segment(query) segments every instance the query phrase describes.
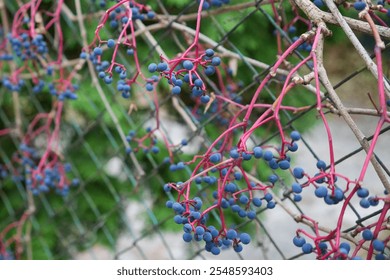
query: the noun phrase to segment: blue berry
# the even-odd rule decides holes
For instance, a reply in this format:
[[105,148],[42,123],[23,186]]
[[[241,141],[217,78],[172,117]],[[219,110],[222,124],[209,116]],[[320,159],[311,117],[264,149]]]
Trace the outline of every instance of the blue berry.
[[211,162],[215,164],[216,163],[220,162],[222,158],[220,153],[215,153],[211,155],[209,159],[210,159]]
[[245,233],[241,233],[240,235],[240,239],[243,244],[245,244],[245,245],[250,243],[251,239],[249,235],[250,234]]
[[211,63],[213,66],[219,66],[221,62],[221,59],[218,57],[213,57]]
[[362,232],[362,236],[364,240],[369,241],[367,240],[372,240],[373,238],[373,234],[371,230],[367,229],[366,229]]
[[357,192],[358,197],[362,198],[366,198],[369,194],[369,193],[368,189],[364,188],[362,188],[362,187],[358,189]]
[[326,163],[324,161],[320,160],[319,160],[316,165],[318,169],[323,170],[325,170],[326,166]]
[[306,242],[305,238],[301,236],[295,236],[293,239],[293,244],[298,247],[302,247]]
[[296,152],[298,150],[298,146],[297,143],[293,142],[295,143],[289,144],[287,146],[288,150],[292,152]]
[[302,187],[301,185],[297,183],[293,183],[292,186],[292,191],[295,193],[301,193],[302,191]]
[[210,97],[207,95],[202,95],[200,99],[202,103],[206,104],[210,101]]
[[185,224],[184,224],[183,228],[184,232],[188,233],[192,232],[192,228],[191,224],[187,223]]
[[194,86],[199,87],[197,88],[201,88],[203,85],[203,81],[200,79],[196,79],[194,82]]
[[210,232],[205,232],[203,235],[203,240],[206,242],[211,242],[213,238]]
[[253,198],[252,201],[253,205],[257,207],[261,207],[262,203],[261,199],[257,197]]
[[361,11],[365,9],[366,5],[367,4],[363,1],[356,1],[353,6],[354,6],[354,7],[357,11]]
[[313,250],[313,246],[309,243],[305,243],[302,247],[302,252],[306,254],[310,254]]
[[323,7],[324,5],[323,1],[321,0],[314,0],[313,3],[319,8]]
[[148,70],[150,73],[155,73],[153,72],[157,71],[157,64],[155,63],[151,63],[150,65],[149,63]]
[[238,159],[240,155],[238,151],[236,150],[238,149],[231,149],[230,152],[230,157],[232,157],[234,159]]
[[207,49],[205,52],[206,56],[210,57],[214,56],[214,51],[211,49]]
[[157,70],[160,71],[165,71],[168,67],[167,63],[163,62],[159,63],[157,66]]
[[211,248],[211,253],[214,255],[219,255],[220,253],[220,248],[219,248],[215,246]]
[[252,211],[248,211],[247,215],[248,219],[252,220],[256,218],[256,212],[251,210]]
[[241,244],[237,244],[233,246],[235,252],[239,253],[240,252],[243,250],[243,246]]
[[349,244],[345,242],[341,242],[343,243],[340,243],[340,249],[344,249],[346,252],[348,254],[351,248]]
[[205,232],[204,228],[201,226],[197,226],[195,229],[195,233],[198,235],[203,235]]
[[191,242],[192,240],[192,234],[191,233],[187,233],[187,232],[183,234],[183,240],[186,242]]
[[171,91],[173,93],[171,94],[177,95],[181,93],[181,87],[179,86],[174,86]]
[[255,158],[257,158],[257,159],[262,157],[263,153],[262,148],[257,146],[258,147],[254,147],[253,152]]
[[290,136],[293,141],[297,141],[301,139],[301,137],[300,133],[296,131],[292,131],[290,135]]
[[107,46],[110,48],[113,48],[115,45],[115,40],[111,39],[110,38],[107,42]]
[[214,66],[210,66],[210,65],[206,67],[205,72],[206,75],[209,76],[213,75],[216,71]]
[[384,242],[378,239],[374,239],[372,243],[373,247],[376,251],[383,252],[385,248],[385,246]]
[[247,212],[245,210],[241,209],[240,210],[238,213],[238,215],[242,218],[248,217],[247,216]]
[[226,238],[230,239],[231,240],[235,239],[236,237],[237,239],[237,234],[236,230],[232,229],[229,229],[226,233]]
[[362,208],[369,208],[370,206],[370,201],[369,203],[368,199],[364,198],[362,199],[361,199],[359,203]]
[[302,200],[302,196],[298,194],[294,194],[293,199],[295,202],[298,202]]
[[188,60],[185,60],[183,63],[183,67],[187,70],[192,70],[194,66],[192,62]]
[[154,87],[153,88],[153,84],[149,83],[146,83],[145,87],[147,91],[153,91]]
[[266,207],[269,209],[271,209],[275,208],[276,204],[275,202],[271,201],[268,202]]
[[228,183],[225,187],[225,191],[228,192],[232,193],[236,192],[237,188],[237,186],[233,183],[232,182]]
[[290,164],[287,160],[283,160],[278,163],[279,166],[282,170],[286,170],[290,168]]
[[269,161],[271,161],[273,158],[273,153],[270,151],[268,150],[264,152],[263,156],[264,160]]
[[297,168],[294,168],[293,173],[294,177],[298,179],[302,179],[304,176],[304,172],[303,168],[299,167],[295,167]]
[[249,202],[249,198],[245,195],[241,195],[239,199],[240,203],[245,204],[247,204]]
[[315,194],[317,197],[322,198],[326,197],[327,193],[328,192],[326,187],[325,186],[321,186],[319,187],[315,190]]
[[98,56],[102,55],[103,51],[102,48],[98,47],[95,47],[93,51],[94,55]]
[[271,175],[270,175],[268,179],[270,183],[271,182],[273,184],[275,184],[277,182],[278,178],[278,176],[274,174],[273,174]]

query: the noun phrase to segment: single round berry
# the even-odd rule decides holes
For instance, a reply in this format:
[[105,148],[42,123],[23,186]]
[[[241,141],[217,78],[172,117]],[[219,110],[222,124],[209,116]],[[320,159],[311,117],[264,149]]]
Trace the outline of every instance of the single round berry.
[[219,248],[215,246],[211,248],[211,253],[214,255],[219,255],[221,250],[219,249],[221,248]]
[[359,203],[362,208],[366,208],[366,209],[370,207],[370,201],[369,203],[368,199],[364,198],[362,199],[361,199]]
[[258,147],[254,147],[253,152],[255,158],[257,158],[257,159],[262,157],[263,153],[262,148],[257,146]]
[[378,239],[374,239],[372,243],[373,247],[376,251],[383,252],[385,248],[385,246],[384,242]]
[[193,237],[192,238],[192,234],[187,232],[186,231],[183,235],[183,240],[186,242],[191,242]]
[[216,163],[220,162],[222,158],[220,153],[215,153],[211,155],[209,159],[210,159],[211,162],[215,164]]
[[363,1],[356,1],[353,6],[354,6],[354,7],[357,11],[361,11],[365,9],[366,5],[367,4]]
[[292,191],[295,193],[301,193],[302,191],[302,187],[301,185],[297,183],[293,183],[292,186]]
[[239,199],[240,203],[245,204],[247,204],[249,202],[249,198],[245,195],[241,195]]
[[279,167],[283,170],[286,170],[290,168],[290,164],[289,161],[285,160],[283,160],[278,163]]
[[157,66],[157,70],[159,71],[163,71],[167,70],[168,66],[167,63],[163,62],[159,63]]
[[206,242],[211,242],[213,237],[212,236],[210,232],[205,232],[203,235],[203,240]]
[[210,100],[210,97],[207,95],[202,95],[200,99],[203,104],[207,104]]
[[299,167],[295,167],[297,168],[294,168],[293,173],[294,177],[298,179],[302,179],[304,176],[304,172],[303,168]]
[[268,202],[266,207],[269,209],[271,209],[275,208],[276,204],[274,201],[270,201]]
[[357,192],[358,197],[362,198],[366,198],[369,194],[369,190],[365,188],[362,188],[362,187],[358,189]]
[[264,152],[263,156],[264,160],[269,161],[271,161],[273,158],[273,153],[270,151],[268,150]]
[[326,187],[325,186],[322,186],[318,187],[315,191],[315,195],[320,198],[322,198],[326,197],[328,191]]
[[221,62],[221,59],[218,57],[213,57],[211,63],[213,66],[219,66]]
[[232,229],[229,229],[226,233],[226,238],[227,238],[231,240],[232,240],[238,237],[236,230]]
[[179,95],[181,92],[181,87],[177,86],[174,86],[171,91],[171,93],[175,95]]
[[373,234],[371,230],[367,229],[366,229],[362,232],[362,236],[364,240],[369,241],[367,240],[372,240],[373,238]]
[[240,239],[242,243],[246,245],[250,243],[251,239],[249,235],[250,234],[245,233],[241,233],[240,235]]
[[252,199],[252,201],[253,205],[257,207],[261,207],[262,203],[262,200],[260,198],[256,197]]
[[292,131],[290,135],[290,136],[293,141],[297,141],[301,139],[301,136],[299,132],[297,131]]
[[325,170],[326,166],[326,163],[324,161],[320,160],[319,160],[316,165],[318,169],[323,170]]
[[302,247],[302,252],[305,254],[310,254],[313,250],[313,246],[309,243],[305,243]]
[[93,51],[94,55],[100,56],[101,54],[102,56],[103,51],[102,48],[98,47],[96,47],[96,49],[95,47]]
[[183,63],[183,67],[187,70],[192,70],[194,66],[192,62],[188,60],[185,60]]
[[238,244],[233,247],[235,252],[239,253],[240,252],[243,250],[243,246],[240,244]]
[[110,48],[113,48],[115,45],[115,40],[111,39],[110,38],[107,42],[107,46]]
[[151,63],[150,65],[149,63],[148,70],[150,73],[155,73],[153,72],[157,71],[157,64],[155,63]]
[[206,56],[210,57],[214,56],[214,51],[211,49],[207,49],[205,52]]
[[302,247],[306,242],[305,238],[301,236],[295,236],[293,239],[293,244],[298,247]]
[[195,229],[195,233],[198,235],[203,235],[205,232],[204,228],[201,226],[197,226]]

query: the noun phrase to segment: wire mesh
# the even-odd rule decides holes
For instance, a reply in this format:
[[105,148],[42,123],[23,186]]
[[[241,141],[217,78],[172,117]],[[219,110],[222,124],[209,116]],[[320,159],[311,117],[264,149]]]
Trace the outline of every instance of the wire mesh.
[[[185,243],[182,239],[182,228],[173,222],[175,214],[165,206],[167,199],[176,200],[175,193],[166,193],[162,187],[168,182],[184,180],[194,175],[189,167],[175,173],[170,171],[168,162],[150,152],[129,153],[127,149],[131,146],[124,138],[131,129],[142,136],[147,128],[159,122],[159,133],[154,137],[171,147],[173,162],[189,162],[192,154],[203,153],[216,140],[215,132],[223,133],[224,129],[216,125],[222,115],[233,117],[236,113],[228,101],[217,111],[203,109],[204,117],[199,119],[192,108],[194,101],[169,94],[166,87],[160,86],[158,102],[141,85],[133,87],[131,101],[121,99],[114,87],[104,85],[101,81],[93,78],[85,63],[77,75],[77,81],[89,81],[88,89],[81,83],[78,100],[65,104],[63,121],[60,129],[61,141],[60,155],[72,166],[69,177],[79,179],[78,186],[70,189],[68,196],[57,196],[51,193],[34,195],[18,177],[13,162],[13,154],[22,144],[21,136],[14,132],[0,138],[0,163],[14,178],[0,181],[1,215],[0,229],[3,249],[16,258],[39,259],[200,259],[220,258],[241,259],[301,259],[314,258],[294,246],[292,240],[298,228],[315,236],[318,232],[330,234],[343,206],[346,212],[340,233],[342,240],[367,248],[362,257],[370,250],[359,242],[360,228],[370,226],[381,215],[385,216],[383,227],[388,227],[388,213],[379,208],[364,209],[354,200],[347,204],[328,206],[314,197],[313,190],[303,189],[302,202],[297,202],[291,188],[294,179],[276,172],[280,178],[269,191],[274,197],[276,208],[259,208],[253,221],[231,218],[236,229],[250,232],[253,240],[241,253],[231,249],[223,250],[219,256],[212,256],[202,245],[195,242]],[[233,71],[243,73],[245,82],[238,86],[236,97],[248,102],[259,85],[273,68],[261,67],[256,63],[262,56],[252,52],[251,59],[235,35],[245,25],[254,26],[261,22],[261,32],[278,33],[280,37],[265,36],[266,42],[256,42],[259,52],[271,50],[272,56],[267,58],[269,65],[274,64],[278,39],[291,44],[297,39],[283,28],[274,13],[281,14],[284,8],[276,1],[230,1],[234,3],[202,12],[204,23],[212,25],[213,29],[201,38],[208,46],[222,53]],[[388,152],[389,126],[385,123],[378,134],[374,129],[381,115],[377,102],[372,101],[373,90],[366,96],[354,97],[360,85],[365,90],[376,83],[363,63],[355,63],[357,55],[346,55],[348,48],[344,46],[336,58],[325,55],[324,63],[337,73],[329,75],[344,106],[356,109],[350,111],[357,125],[364,133],[364,141],[372,142],[373,138],[379,139],[374,155],[387,181],[390,177]],[[135,23],[138,49],[143,56],[139,63],[144,70],[151,62],[161,58],[161,48],[171,56],[177,50],[184,52],[193,37],[197,18],[198,1],[190,1],[185,7],[171,11],[172,6],[163,1],[156,1],[157,21]],[[296,166],[302,165],[307,173],[315,174],[317,161],[329,157],[327,134],[318,115],[318,101],[312,96],[307,98],[305,110],[282,110],[283,129],[289,131],[302,130],[299,151],[291,160]],[[325,89],[322,96],[322,104],[332,132],[336,161],[322,170],[337,168],[354,180],[358,178],[365,155],[364,149],[340,116],[342,111]],[[19,96],[21,127],[26,128],[36,113],[48,113],[48,99],[33,93]],[[0,119],[4,128],[16,126],[13,109],[15,100],[2,83]],[[247,145],[265,147],[280,142],[280,132],[274,127],[267,127],[258,135],[251,135]],[[278,73],[264,86],[262,98],[270,105],[278,101],[277,89],[281,90],[286,76]],[[65,1],[63,8],[64,29],[79,31],[77,1]],[[381,196],[385,190],[383,183],[370,166],[365,181],[371,193]],[[106,8],[90,12],[83,6],[87,31],[93,33]],[[212,193],[215,187],[197,184],[195,193],[200,196],[205,194],[204,203],[213,204]],[[255,163],[248,172],[253,178],[264,179],[263,167]],[[124,53],[118,53],[120,60],[133,75],[138,71]],[[305,60],[309,53],[304,50],[293,50],[294,64]],[[216,95],[221,92],[217,82],[211,78],[203,77]],[[37,137],[34,142],[41,154],[46,147],[45,137]],[[224,224],[216,210],[209,213],[215,224]],[[6,2],[5,9],[11,14],[16,11],[16,4]],[[310,73],[314,66],[306,61],[303,72]],[[73,70],[79,59],[65,56],[64,61],[77,61],[68,71]],[[338,46],[336,42],[325,47],[336,53]],[[82,37],[76,37],[77,45],[86,47]],[[389,240],[388,230],[383,230],[381,240]],[[388,258],[388,247],[378,256]],[[380,202],[382,208],[390,202],[384,200]],[[335,62],[342,64],[341,70],[334,66]],[[15,225],[14,229],[7,231],[8,225]],[[188,142],[183,146],[182,137]],[[302,218],[311,216],[313,220]],[[168,49],[173,45],[175,50]]]

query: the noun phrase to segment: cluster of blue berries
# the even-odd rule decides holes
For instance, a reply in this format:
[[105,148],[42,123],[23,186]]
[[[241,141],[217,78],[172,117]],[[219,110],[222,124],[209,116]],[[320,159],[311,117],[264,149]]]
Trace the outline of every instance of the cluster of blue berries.
[[48,47],[46,42],[44,39],[43,35],[39,34],[32,38],[26,33],[23,33],[19,36],[15,37],[10,34],[7,37],[11,45],[13,51],[15,55],[23,61],[26,61],[30,59],[35,60],[40,57],[44,58],[48,52]]
[[196,74],[200,65],[204,68],[204,74],[209,76],[214,74],[217,66],[221,65],[221,60],[218,56],[217,57],[212,49],[207,49],[202,57],[203,60],[197,59],[186,59],[180,64],[174,65],[175,69],[170,69],[168,63],[164,61],[157,64],[153,63],[149,64],[148,71],[151,73],[159,72],[161,76],[167,78],[169,83],[172,87],[171,91],[172,95],[179,95],[183,90],[183,85],[188,83],[191,87],[191,96],[194,98],[199,98],[202,103],[206,104],[210,101],[210,97],[205,94],[205,85],[200,76]]
[[192,240],[205,243],[205,250],[215,255],[219,255],[222,249],[226,249],[232,246],[236,252],[240,252],[244,249],[242,245],[250,244],[251,239],[248,233],[239,233],[234,229],[222,230],[218,230],[213,226],[206,226],[205,224],[207,220],[207,215],[202,215],[200,211],[203,205],[202,200],[198,197],[196,197],[187,203],[180,203],[169,200],[166,204],[167,207],[172,209],[176,214],[174,218],[175,223],[183,225],[183,240],[186,242],[191,242]]
[[[228,164],[219,168],[211,168],[209,172],[201,176],[196,176],[193,180],[195,184],[200,185],[212,186],[217,185],[218,181],[224,181],[223,189],[213,192],[212,195],[214,199],[213,205],[220,205],[219,211],[224,211],[228,209],[242,219],[252,220],[256,218],[258,209],[264,205],[267,209],[275,209],[276,203],[272,194],[266,188],[272,188],[279,178],[275,173],[268,177],[268,183],[259,185],[254,182],[249,182],[247,189],[243,189],[242,185],[247,183],[241,171],[233,171],[232,167],[240,165],[242,161],[248,161],[254,159],[263,159],[269,166],[273,170],[279,169],[284,170],[290,169],[290,161],[286,153],[298,150],[297,142],[302,138],[297,131],[292,131],[290,135],[291,140],[286,146],[286,150],[280,153],[280,157],[276,157],[271,150],[264,150],[259,146],[254,147],[251,151],[244,151],[237,148],[232,148],[229,153],[228,157],[233,160]],[[197,227],[190,230],[189,226],[195,224],[203,228],[207,229],[206,225],[207,215],[203,215],[201,211],[202,202],[198,197],[189,202],[168,202],[167,207],[172,208],[176,215],[174,219],[177,224],[185,224],[189,223],[188,230],[183,237],[187,243],[193,239],[198,241],[203,239],[197,236],[196,231]],[[222,162],[222,152],[215,152],[204,157],[205,167],[209,168]],[[185,187],[182,182],[178,182],[164,185],[164,192],[170,192],[174,189],[180,192]],[[184,168],[185,164],[179,163],[170,165],[170,171],[180,170]],[[302,178],[304,173],[301,168],[294,168],[294,176]],[[238,252],[242,250],[238,243],[234,241],[234,238],[227,238],[232,243],[234,248]],[[255,195],[250,189],[254,189],[263,193],[263,195]],[[220,231],[216,230],[216,237],[221,236],[225,229],[221,229]],[[215,246],[205,244],[210,251]],[[211,253],[219,253],[219,248],[215,248]],[[219,241],[214,240],[214,244],[218,244]],[[219,245],[223,245],[222,239]]]
[[3,86],[10,91],[17,92],[19,92],[25,84],[25,81],[21,79],[15,82],[10,80],[8,77],[4,77],[2,80]]
[[[318,242],[317,246],[310,243],[306,241],[304,236],[297,234],[293,239],[293,244],[301,249],[304,254],[308,254],[316,252],[319,257],[324,256],[328,259],[350,259],[355,260],[362,259],[361,257],[356,255],[354,256],[352,255],[351,246],[348,242],[341,242],[337,250],[333,249],[331,250],[326,241],[322,241]],[[376,254],[374,259],[381,260],[390,259],[385,253],[386,244],[381,239],[375,239],[373,232],[369,229],[364,229],[361,235],[364,241],[370,242]]]
[[379,204],[379,200],[374,196],[369,196],[369,191],[367,188],[359,187],[356,193],[359,198],[360,198],[360,202],[359,203],[362,208],[368,208],[371,206],[376,206]]
[[35,195],[42,193],[48,193],[51,189],[55,190],[58,195],[64,196],[68,195],[70,186],[75,186],[79,185],[79,179],[73,179],[70,183],[66,176],[71,170],[71,165],[68,163],[64,164],[57,162],[52,167],[47,167],[41,172],[37,172],[37,163],[40,158],[38,152],[33,148],[25,144],[20,145],[21,162],[24,170],[26,187]]
[[[206,10],[213,7],[220,7],[225,4],[229,4],[230,2],[230,0],[205,0],[203,3],[203,9]],[[200,0],[197,0],[198,3],[200,3]]]
[[[115,29],[121,28],[123,24],[126,24],[130,20],[129,15],[130,17],[128,10],[124,7],[118,7],[112,11],[109,16],[110,23],[109,21],[110,28]],[[137,7],[130,3],[131,11],[131,18],[134,22],[134,20],[139,20],[143,21],[146,19],[150,19],[148,20],[155,18],[155,12],[151,10],[141,9]]]
[[[126,154],[135,153],[141,150],[145,154],[150,152],[153,154],[157,154],[160,152],[160,148],[157,146],[158,142],[157,138],[153,133],[151,127],[146,127],[146,132],[148,137],[144,137],[144,139],[142,142],[138,141],[134,141],[136,140],[136,132],[133,130],[129,131],[128,136],[127,134],[126,139],[129,144],[135,142],[137,143],[137,147],[133,148],[130,147],[126,148]],[[145,145],[145,141],[147,141],[148,139],[150,143],[147,145]]]

